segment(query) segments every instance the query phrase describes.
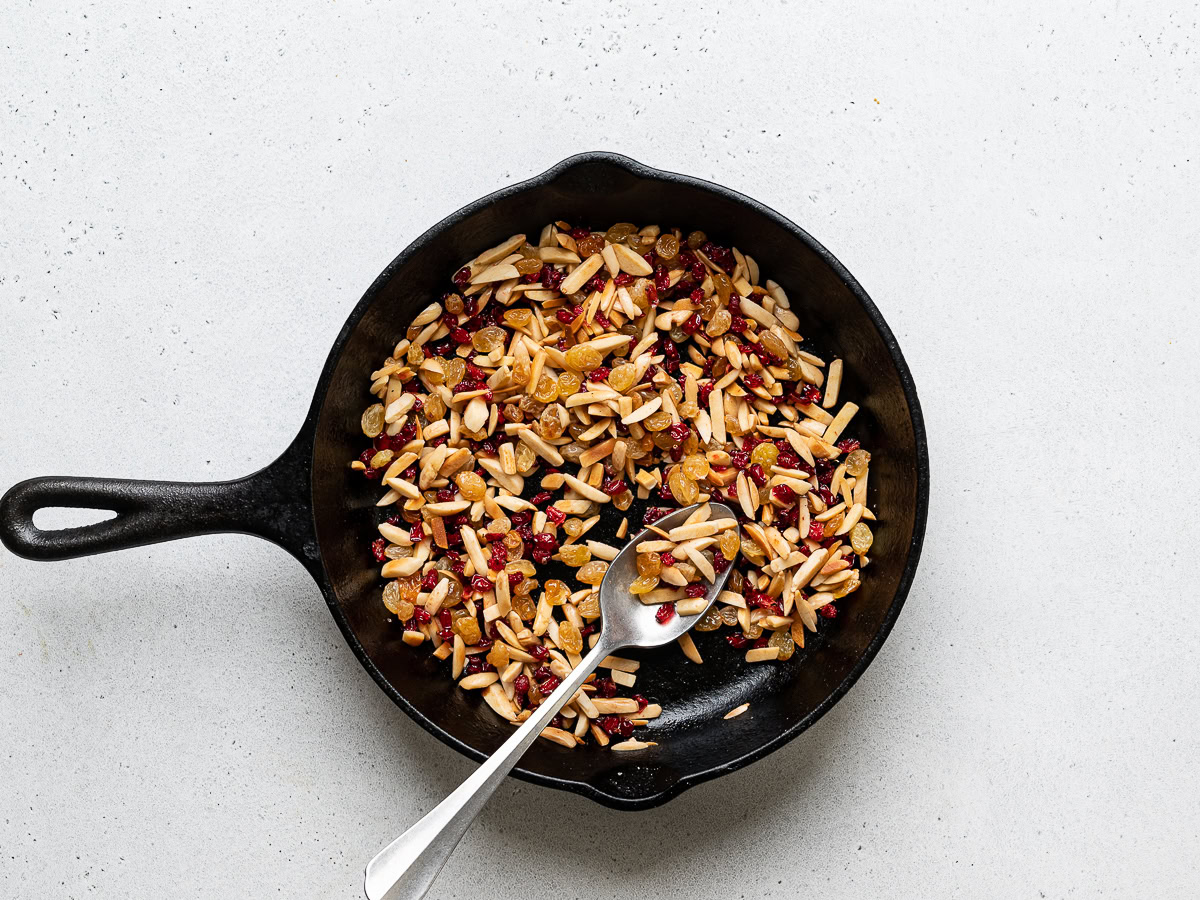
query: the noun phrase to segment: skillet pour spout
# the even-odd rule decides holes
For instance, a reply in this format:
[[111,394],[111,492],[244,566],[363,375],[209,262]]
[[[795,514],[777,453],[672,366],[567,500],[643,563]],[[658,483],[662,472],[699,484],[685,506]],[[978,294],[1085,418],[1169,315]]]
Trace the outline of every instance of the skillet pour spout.
[[[513,772],[526,781],[578,793],[620,810],[660,805],[689,787],[759,760],[808,728],[848,691],[877,653],[905,603],[920,555],[927,515],[929,468],[924,425],[913,379],[894,336],[864,289],[824,247],[781,214],[733,190],[695,178],[650,168],[622,155],[595,152],[570,157],[535,178],[501,189],[453,213],[418,237],[383,270],[350,313],[319,375],[312,405],[296,439],[274,463],[240,480],[208,484],[67,477],[34,478],[12,487],[0,501],[0,541],[20,557],[53,561],[213,532],[243,532],[269,539],[291,552],[313,576],[351,649],[377,683],[413,720],[453,748],[480,762],[496,750],[512,731],[475,694],[460,691],[432,658],[403,644],[401,631],[381,602],[377,567],[366,549],[376,535],[374,486],[347,467],[362,450],[359,418],[369,399],[365,377],[390,353],[408,320],[448,288],[450,275],[464,260],[518,232],[536,233],[546,221],[563,220],[602,227],[618,221],[653,222],[705,229],[714,239],[746,249],[786,289],[808,345],[845,363],[843,392],[860,403],[855,430],[873,451],[870,504],[881,514],[872,551],[871,576],[839,616],[784,665],[747,664],[713,632],[693,636],[706,663],[698,667],[672,647],[633,653],[646,662],[641,689],[665,710],[648,728],[657,746],[634,754],[615,754],[593,745],[567,749],[538,740]],[[63,506],[114,510],[117,518],[82,527],[48,531],[33,525],[37,509]],[[595,529],[601,539],[616,532],[612,511]],[[750,712],[726,722],[725,712],[749,702]],[[641,526],[638,507],[630,510],[631,531]]]

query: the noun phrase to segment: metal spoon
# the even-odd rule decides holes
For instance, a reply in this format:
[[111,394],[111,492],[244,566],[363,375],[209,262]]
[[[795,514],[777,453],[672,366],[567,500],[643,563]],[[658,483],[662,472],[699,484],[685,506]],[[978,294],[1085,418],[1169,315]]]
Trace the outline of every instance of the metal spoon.
[[[606,656],[626,647],[656,647],[678,639],[698,620],[699,616],[676,616],[663,625],[655,619],[656,607],[642,603],[629,591],[636,574],[636,547],[642,540],[657,540],[660,536],[646,529],[631,539],[609,566],[599,590],[602,628],[596,644],[555,690],[489,759],[436,807],[376,855],[365,868],[365,891],[369,900],[417,900],[424,897],[464,834],[500,783],[551,720],[574,695]],[[654,524],[665,531],[682,524],[700,506],[694,505],[671,513]],[[725,587],[732,567],[728,567],[708,589],[709,606]],[[711,503],[711,519],[736,518],[734,511],[722,503]]]

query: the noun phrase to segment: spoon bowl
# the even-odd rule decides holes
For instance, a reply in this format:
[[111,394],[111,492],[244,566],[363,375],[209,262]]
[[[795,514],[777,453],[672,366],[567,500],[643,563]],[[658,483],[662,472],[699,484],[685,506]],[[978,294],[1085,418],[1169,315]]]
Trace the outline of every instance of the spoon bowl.
[[[708,604],[700,613],[686,616],[676,615],[663,624],[656,620],[657,604],[642,604],[630,590],[638,574],[636,563],[638,545],[644,541],[661,539],[662,535],[647,528],[632,538],[610,564],[599,590],[602,630],[600,639],[610,641],[613,648],[630,647],[649,648],[664,645],[676,640],[689,630],[715,601],[724,588],[733,569],[732,564],[717,575],[715,583],[699,582],[706,585]],[[706,504],[697,504],[674,511],[653,523],[655,527],[665,532],[684,524],[705,505],[710,507],[709,520],[732,519],[736,524],[736,513],[727,505],[716,501]]]

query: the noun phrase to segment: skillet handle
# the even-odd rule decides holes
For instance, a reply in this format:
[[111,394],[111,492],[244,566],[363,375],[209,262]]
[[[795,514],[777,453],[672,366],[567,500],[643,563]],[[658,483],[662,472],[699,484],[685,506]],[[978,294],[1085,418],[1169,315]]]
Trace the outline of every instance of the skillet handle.
[[[33,560],[63,560],[197,535],[235,531],[259,536],[281,545],[314,572],[319,565],[309,497],[309,451],[302,435],[277,460],[256,473],[234,481],[199,483],[54,476],[29,479],[12,487],[0,500],[0,541],[14,554]],[[84,508],[116,511],[117,517],[86,526],[42,531],[32,522],[35,511],[52,507]]]

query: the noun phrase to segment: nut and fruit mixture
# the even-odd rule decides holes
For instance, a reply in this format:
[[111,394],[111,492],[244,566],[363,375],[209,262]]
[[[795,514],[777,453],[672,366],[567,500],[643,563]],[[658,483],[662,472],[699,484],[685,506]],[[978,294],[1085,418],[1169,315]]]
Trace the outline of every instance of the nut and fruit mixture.
[[[608,503],[623,517],[613,539],[618,542],[675,508],[713,499],[738,509],[738,523],[709,521],[708,508],[639,553],[636,592],[657,607],[660,621],[707,606],[702,580],[736,566],[718,600],[695,624],[694,631],[727,630],[726,641],[750,662],[789,659],[822,618],[835,618],[838,601],[857,589],[873,538],[867,496],[870,453],[842,435],[858,406],[838,400],[843,362],[828,363],[801,348],[800,324],[779,284],[762,279],[755,259],[710,241],[705,234],[620,223],[600,232],[559,221],[546,226],[534,241],[518,233],[453,273],[453,289],[421,311],[370,381],[375,401],[362,415],[361,428],[372,443],[350,466],[381,485],[381,520],[371,551],[382,567],[383,601],[411,646],[427,645],[464,689],[474,689],[503,718],[521,722],[580,660],[599,628],[598,586],[619,548],[593,531]],[[639,662],[610,656],[542,735],[568,748],[590,740],[615,749],[639,749],[634,729],[662,712],[635,689]],[[693,663],[703,660],[686,633],[679,643]]]

